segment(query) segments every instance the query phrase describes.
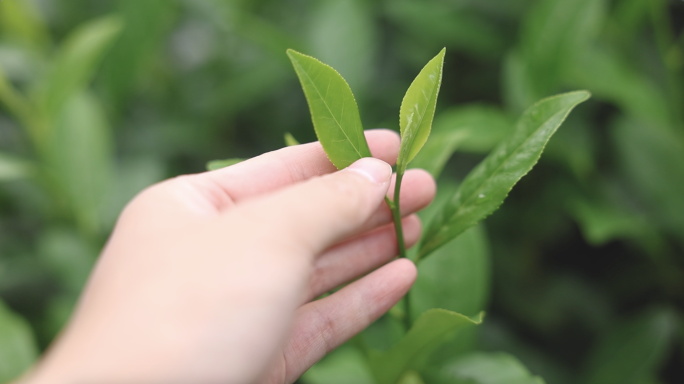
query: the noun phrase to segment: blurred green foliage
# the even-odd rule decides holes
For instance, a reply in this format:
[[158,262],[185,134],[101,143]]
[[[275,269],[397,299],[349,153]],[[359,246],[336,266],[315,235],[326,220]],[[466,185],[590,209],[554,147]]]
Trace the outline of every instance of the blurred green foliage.
[[[429,58],[446,45],[447,53],[433,134],[446,134],[457,154],[426,166],[441,170],[440,186],[457,183],[505,136],[524,109],[543,97],[568,90],[587,89],[595,96],[575,111],[551,141],[535,170],[520,181],[499,211],[421,265],[411,309],[446,306],[470,316],[486,309],[486,321],[438,349],[432,366],[417,365],[400,379],[406,383],[535,383],[539,375],[549,383],[681,383],[684,377],[682,314],[684,298],[684,2],[673,0],[232,0],[102,0],[0,0],[0,298],[0,382],[21,373],[64,324],[120,209],[142,188],[165,177],[203,170],[206,161],[217,158],[247,158],[282,146],[286,131],[304,143],[315,139],[304,98],[284,51],[289,48],[310,54],[335,67],[351,83],[366,125],[398,129],[398,106],[411,81]],[[301,379],[308,384],[334,382],[329,378],[347,374],[348,382],[373,382],[354,343],[388,349],[400,334],[392,316],[385,316],[352,342],[327,357]],[[451,276],[449,292],[430,283]],[[485,372],[508,372],[499,381]]]

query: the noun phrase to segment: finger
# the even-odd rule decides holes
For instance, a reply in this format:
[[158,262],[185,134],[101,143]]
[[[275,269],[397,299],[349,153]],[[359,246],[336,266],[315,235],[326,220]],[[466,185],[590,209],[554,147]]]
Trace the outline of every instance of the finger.
[[[416,212],[426,207],[434,198],[436,191],[436,183],[429,173],[420,169],[410,169],[404,175],[400,192],[400,209],[402,217]],[[362,231],[370,230],[386,224],[392,222],[392,213],[387,204],[381,204],[378,209],[361,228]],[[395,174],[392,178],[387,195],[391,198],[394,194]]]
[[[288,147],[261,155],[229,167],[198,175],[211,181],[223,190],[226,195],[234,202],[281,188],[307,179],[336,171],[335,167],[328,159],[320,143],[311,143]],[[384,129],[366,131],[365,134],[372,156],[393,165],[397,158],[401,140],[396,132]]]
[[326,298],[304,305],[298,310],[290,339],[283,350],[284,372],[285,376],[281,382],[292,383],[304,372],[325,355],[365,328],[387,311],[403,297],[416,279],[416,266],[408,259],[399,259],[383,267]]
[[[310,285],[310,290],[306,302],[341,285],[368,273],[391,261],[398,253],[396,237],[394,226],[390,224],[335,246],[316,259]],[[421,229],[420,219],[415,215],[411,215],[402,220],[402,224],[406,246],[411,247],[420,239]]]
[[270,194],[239,204],[224,215],[228,227],[250,222],[259,223],[261,233],[269,234],[269,241],[264,243],[263,238],[241,239],[262,247],[262,251],[272,251],[278,254],[312,257],[318,255],[331,246],[359,232],[359,228],[366,223],[382,202],[389,186],[392,170],[388,163],[372,158],[363,158],[341,171],[308,180]]

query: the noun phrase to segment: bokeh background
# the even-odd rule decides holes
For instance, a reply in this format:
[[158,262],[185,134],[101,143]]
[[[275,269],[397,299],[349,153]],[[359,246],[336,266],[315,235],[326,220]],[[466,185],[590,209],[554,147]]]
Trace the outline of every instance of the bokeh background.
[[[470,129],[473,139],[465,141],[443,171],[443,182],[458,181],[494,147],[522,111],[542,97],[574,89],[590,89],[594,98],[579,107],[551,140],[538,166],[516,186],[500,210],[485,221],[486,245],[476,251],[492,272],[477,275],[488,288],[487,319],[480,329],[480,349],[510,352],[549,383],[647,384],[684,382],[684,53],[684,2],[675,0],[6,0],[0,2],[0,383],[23,371],[49,343],[68,318],[88,274],[124,203],[147,185],[178,174],[201,172],[210,159],[251,157],[284,146],[283,134],[290,131],[301,143],[315,140],[306,102],[284,50],[291,47],[333,65],[348,80],[357,98],[365,126],[397,129],[400,100],[418,70],[444,46],[447,54],[435,126]],[[462,269],[453,276],[469,276]]]

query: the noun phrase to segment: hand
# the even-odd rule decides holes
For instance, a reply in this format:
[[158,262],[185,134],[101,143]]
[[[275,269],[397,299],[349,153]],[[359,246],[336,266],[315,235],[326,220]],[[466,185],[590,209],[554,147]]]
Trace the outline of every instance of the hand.
[[[29,383],[290,383],[331,350],[358,333],[393,306],[408,290],[416,277],[416,267],[407,259],[394,260],[397,250],[390,212],[382,200],[392,183],[390,166],[397,158],[400,138],[389,130],[367,131],[367,137],[374,159],[363,159],[337,173],[318,142],[285,148],[217,171],[174,178],[146,189],[126,207],[93,272],[73,318],[42,362],[24,379]],[[426,206],[434,196],[435,184],[425,171],[413,170],[405,174],[401,197],[404,234],[408,247],[420,238],[420,221],[412,213]],[[359,279],[326,298],[313,301],[316,297],[354,279]]]

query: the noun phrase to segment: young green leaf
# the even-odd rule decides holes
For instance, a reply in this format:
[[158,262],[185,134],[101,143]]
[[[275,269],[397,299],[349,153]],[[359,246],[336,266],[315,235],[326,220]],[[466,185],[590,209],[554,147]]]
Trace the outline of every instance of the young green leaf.
[[379,384],[395,384],[406,370],[418,370],[422,368],[432,352],[442,345],[453,334],[481,323],[483,314],[479,314],[479,319],[473,320],[463,315],[443,309],[430,309],[421,316],[413,325],[409,332],[395,345],[388,350],[383,352],[371,350],[369,356],[369,361],[371,369]]
[[430,133],[436,105],[437,98],[441,83],[445,48],[439,54],[429,61],[414,80],[404,96],[400,110],[400,122],[401,144],[397,166],[397,172],[403,173],[409,163],[421,149],[427,140]]
[[57,116],[52,135],[52,139],[48,144],[47,151],[48,166],[53,183],[61,194],[60,198],[64,201],[82,228],[92,233],[100,229],[102,224],[101,215],[107,200],[108,193],[112,186],[114,169],[113,140],[110,127],[103,107],[95,96],[89,92],[83,91],[71,96]]
[[246,159],[238,158],[232,158],[230,159],[209,161],[206,166],[207,170],[211,171],[226,167],[231,166],[240,162],[244,161]]
[[27,178],[35,172],[33,164],[26,160],[0,152],[0,181],[7,181]]
[[33,333],[28,323],[21,317],[14,313],[0,300],[0,383],[8,382],[16,378],[20,375],[34,363],[38,356],[38,351]]
[[508,354],[499,352],[491,353],[475,352],[464,356],[460,356],[442,368],[441,372],[438,373],[440,379],[450,383],[489,384],[545,384],[544,380],[530,373],[524,365],[514,357]]
[[59,112],[61,108],[72,95],[79,92],[91,79],[93,73],[122,27],[120,20],[115,17],[105,17],[85,24],[69,35],[67,39],[60,48],[46,79],[39,86],[39,98],[48,117],[55,117]]
[[314,127],[318,138],[331,161],[339,169],[343,169],[359,159],[365,157],[372,157],[364,135],[363,129],[357,105],[351,90],[347,83],[340,74],[331,67],[310,56],[305,55],[290,49],[287,53],[291,60],[303,88],[310,110]]
[[418,259],[427,255],[457,236],[496,210],[516,183],[531,170],[538,160],[547,142],[575,106],[589,98],[590,94],[585,91],[577,91],[544,99],[527,110],[520,119],[513,134],[503,142],[467,176],[456,193],[431,224],[421,244]]
[[286,146],[293,146],[301,144],[297,141],[291,133],[287,132],[284,135],[284,139]]

